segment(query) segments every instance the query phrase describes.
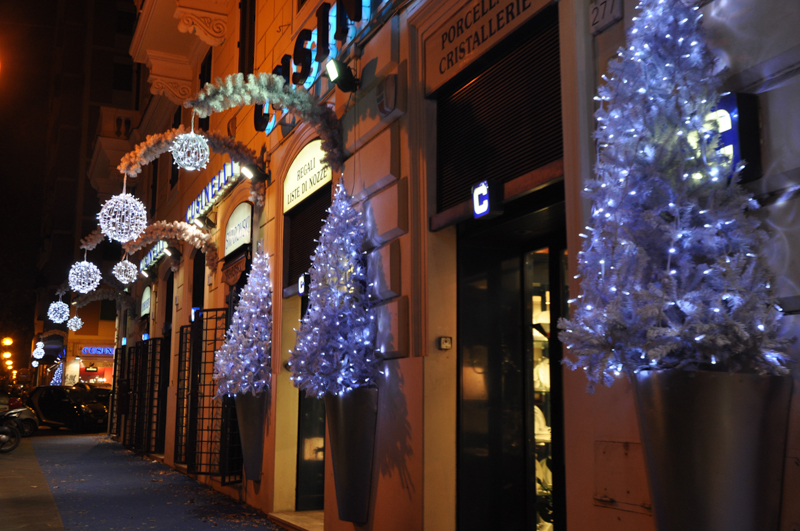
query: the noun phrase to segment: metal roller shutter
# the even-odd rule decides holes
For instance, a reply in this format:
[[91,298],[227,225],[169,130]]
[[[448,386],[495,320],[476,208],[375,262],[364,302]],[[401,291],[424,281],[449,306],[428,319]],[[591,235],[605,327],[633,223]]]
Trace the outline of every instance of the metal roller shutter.
[[563,147],[561,119],[558,7],[554,5],[547,8],[511,36],[465,72],[458,87],[438,96],[437,115],[437,212],[441,212],[469,199],[471,186],[484,180],[510,181],[562,157]]

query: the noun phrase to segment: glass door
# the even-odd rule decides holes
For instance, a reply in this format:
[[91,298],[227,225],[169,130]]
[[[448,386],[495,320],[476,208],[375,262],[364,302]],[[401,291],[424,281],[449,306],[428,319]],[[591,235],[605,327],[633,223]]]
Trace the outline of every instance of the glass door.
[[478,241],[464,239],[459,241],[459,375],[458,530],[464,531],[492,529],[500,531],[557,531],[565,528],[559,522],[564,509],[563,476],[562,402],[560,384],[560,346],[553,334],[565,298],[565,253],[562,245],[533,247],[483,238]]

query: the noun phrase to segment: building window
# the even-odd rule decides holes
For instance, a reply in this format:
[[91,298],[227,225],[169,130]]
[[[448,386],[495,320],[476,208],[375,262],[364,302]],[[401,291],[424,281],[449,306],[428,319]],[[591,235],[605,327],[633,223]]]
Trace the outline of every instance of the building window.
[[[210,48],[200,67],[199,82],[201,91],[205,85],[211,82],[212,58],[212,54],[213,48]],[[206,117],[198,120],[199,128],[204,131],[209,131],[210,118]]]
[[133,80],[133,69],[132,65],[118,63],[114,63],[113,70],[112,86],[114,90],[117,90],[129,92],[132,90]]
[[116,308],[116,302],[113,300],[101,300],[100,317],[101,320],[107,320],[112,321],[116,320],[117,313]]
[[318,238],[331,203],[331,185],[327,184],[307,198],[287,213],[284,226],[284,288],[298,281],[299,276],[309,271],[311,267],[311,258],[318,244],[315,240]]
[[256,36],[255,34],[256,4],[255,0],[240,0],[240,24],[239,53],[239,71],[246,75],[254,72],[255,52],[255,44]]

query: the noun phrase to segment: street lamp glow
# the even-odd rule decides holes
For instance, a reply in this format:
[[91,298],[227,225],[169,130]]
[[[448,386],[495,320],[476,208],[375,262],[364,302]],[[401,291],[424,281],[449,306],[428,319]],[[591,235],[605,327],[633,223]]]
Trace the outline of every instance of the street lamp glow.
[[2,353],[2,358],[6,359],[11,358],[12,354],[12,353],[7,351]]
[[9,346],[13,344],[13,339],[9,337],[6,337],[2,339],[2,345],[5,346]]
[[13,365],[13,361],[11,360],[6,360],[5,363],[9,368]]

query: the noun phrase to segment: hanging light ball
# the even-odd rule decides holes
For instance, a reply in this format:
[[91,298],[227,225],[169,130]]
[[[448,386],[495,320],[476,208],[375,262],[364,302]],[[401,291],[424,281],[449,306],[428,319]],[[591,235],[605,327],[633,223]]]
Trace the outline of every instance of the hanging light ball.
[[72,265],[68,278],[70,287],[73,291],[85,294],[90,292],[97,288],[101,279],[101,274],[98,268],[92,263],[85,260]]
[[37,346],[38,347],[33,350],[32,355],[35,359],[41,359],[45,356],[45,352],[43,348],[38,346],[39,345],[37,342]]
[[67,328],[72,331],[76,331],[82,328],[84,322],[76,315],[67,321]]
[[127,192],[113,197],[105,202],[97,216],[103,234],[113,240],[125,243],[136,239],[147,228],[147,213],[146,208],[140,200]]
[[170,148],[174,162],[179,167],[189,171],[193,171],[206,168],[209,158],[209,149],[207,140],[204,136],[197,134],[192,132],[179,135],[175,138]]
[[36,343],[36,347],[42,349],[44,348],[44,343],[40,341]]
[[37,360],[32,360],[31,362],[31,366],[35,368],[38,367],[39,363]]
[[69,317],[69,308],[67,304],[59,300],[50,304],[48,311],[48,318],[55,323],[59,324],[65,322]]
[[138,269],[134,264],[126,260],[123,260],[113,267],[112,272],[119,281],[124,284],[128,284],[136,280]]

